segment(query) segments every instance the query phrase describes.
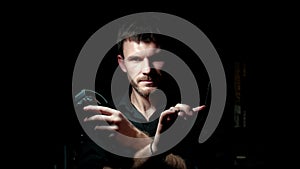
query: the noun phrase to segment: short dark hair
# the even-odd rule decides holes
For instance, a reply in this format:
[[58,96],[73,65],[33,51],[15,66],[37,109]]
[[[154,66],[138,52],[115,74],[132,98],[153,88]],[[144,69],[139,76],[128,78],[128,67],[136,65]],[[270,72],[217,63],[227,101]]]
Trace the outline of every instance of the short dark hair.
[[[118,54],[119,54],[123,57],[124,57],[123,52],[123,46],[124,42],[128,40],[133,41],[138,43],[142,42],[149,43],[155,43],[158,47],[160,46],[158,38],[158,36],[160,32],[158,28],[154,22],[153,24],[153,20],[150,21],[149,18],[140,18],[139,19],[134,21],[129,24],[125,24],[119,29],[117,42],[118,48]],[[152,18],[150,18],[150,19],[154,19]]]

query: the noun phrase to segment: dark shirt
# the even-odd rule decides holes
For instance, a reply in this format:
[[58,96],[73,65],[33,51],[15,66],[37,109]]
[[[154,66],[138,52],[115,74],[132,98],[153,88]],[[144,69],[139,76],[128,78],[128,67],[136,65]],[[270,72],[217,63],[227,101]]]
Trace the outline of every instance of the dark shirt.
[[130,101],[129,98],[129,96],[124,95],[121,100],[117,106],[117,110],[121,111],[131,123],[140,130],[144,132],[151,137],[155,135],[156,130],[160,114],[160,113],[164,111],[164,106],[159,107],[155,108],[157,109],[152,115],[149,119],[149,121],[147,121],[145,117],[140,113]]

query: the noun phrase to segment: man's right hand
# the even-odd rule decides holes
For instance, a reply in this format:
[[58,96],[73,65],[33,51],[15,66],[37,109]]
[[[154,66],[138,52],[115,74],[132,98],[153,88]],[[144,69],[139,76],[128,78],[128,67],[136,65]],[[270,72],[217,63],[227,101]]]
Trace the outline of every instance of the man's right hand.
[[[144,133],[138,129],[123,115],[123,113],[117,110],[110,108],[102,106],[89,105],[84,107],[83,110],[87,112],[93,112],[96,114],[89,117],[84,118],[84,122],[86,123],[93,122],[101,122],[99,123],[92,123],[95,124],[94,128],[95,132],[107,131],[111,132],[111,138],[115,138],[116,142],[117,141],[124,146],[130,147],[136,150],[138,150],[144,147],[152,141],[153,140]],[[146,138],[142,140],[144,141],[139,141],[139,139],[130,139],[132,138]],[[134,143],[131,141],[133,140],[137,141]],[[103,122],[107,122],[108,123],[103,123]],[[103,124],[104,125],[99,125],[99,124]]]

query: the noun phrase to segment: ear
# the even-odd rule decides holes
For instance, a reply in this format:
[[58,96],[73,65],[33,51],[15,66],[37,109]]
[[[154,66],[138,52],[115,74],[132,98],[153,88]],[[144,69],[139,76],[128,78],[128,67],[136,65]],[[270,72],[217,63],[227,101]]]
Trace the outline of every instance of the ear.
[[126,66],[125,66],[123,57],[120,55],[118,55],[117,58],[118,59],[118,63],[123,72],[127,72]]

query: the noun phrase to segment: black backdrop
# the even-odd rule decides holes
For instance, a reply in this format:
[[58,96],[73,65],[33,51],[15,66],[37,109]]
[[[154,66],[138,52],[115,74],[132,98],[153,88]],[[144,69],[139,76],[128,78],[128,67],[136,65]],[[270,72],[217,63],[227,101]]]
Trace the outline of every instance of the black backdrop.
[[[20,52],[17,62],[18,72],[18,77],[26,80],[18,80],[17,90],[22,101],[18,103],[22,106],[22,114],[18,120],[22,121],[23,127],[21,131],[18,130],[18,135],[25,131],[25,136],[18,136],[16,140],[18,145],[13,147],[19,150],[21,146],[27,149],[20,154],[24,157],[29,157],[30,165],[42,168],[56,168],[72,167],[72,147],[77,141],[78,131],[80,127],[73,109],[72,98],[72,76],[74,65],[81,49],[90,36],[108,22],[131,13],[147,11],[165,12],[179,16],[197,25],[210,40],[217,51],[223,63],[228,83],[228,98],[222,120],[214,135],[199,150],[199,159],[206,168],[212,168],[241,167],[237,165],[245,165],[249,168],[263,165],[265,155],[263,130],[265,115],[251,107],[251,98],[257,96],[251,87],[258,87],[256,83],[251,82],[258,67],[254,67],[251,62],[255,58],[260,58],[258,52],[261,48],[264,39],[261,35],[264,30],[260,25],[264,23],[257,15],[249,15],[247,11],[235,9],[233,12],[217,11],[211,8],[210,14],[195,8],[187,11],[160,7],[155,9],[151,8],[132,10],[122,9],[105,12],[100,9],[88,10],[54,7],[45,9],[41,8],[15,16],[8,21],[14,22],[12,41],[21,46],[11,51],[13,53]],[[233,128],[234,90],[234,62],[247,63],[247,77],[245,81],[244,104],[247,111],[247,129],[238,130]],[[247,155],[246,164],[238,164],[236,157],[240,152]],[[11,156],[12,160],[17,157]]]

